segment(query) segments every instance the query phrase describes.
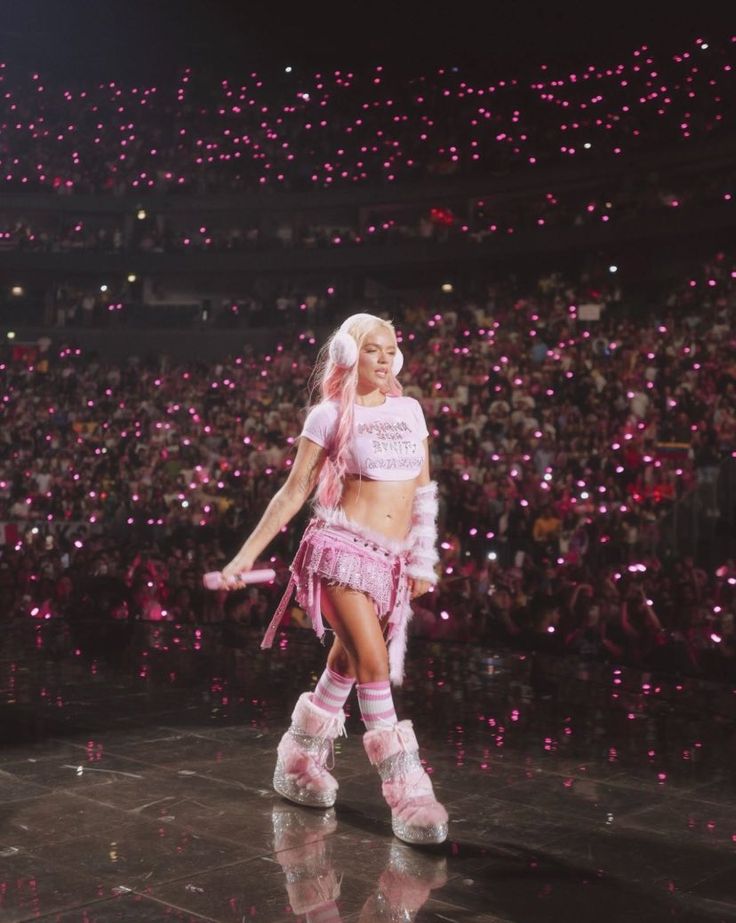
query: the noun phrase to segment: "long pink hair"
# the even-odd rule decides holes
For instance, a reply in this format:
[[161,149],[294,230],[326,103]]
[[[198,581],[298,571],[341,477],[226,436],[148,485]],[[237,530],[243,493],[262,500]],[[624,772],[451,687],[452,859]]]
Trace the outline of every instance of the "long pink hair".
[[[352,436],[354,421],[354,406],[357,392],[358,376],[358,363],[349,369],[337,367],[329,357],[329,347],[332,340],[342,328],[337,328],[319,352],[313,373],[309,409],[317,403],[313,399],[314,391],[319,388],[320,402],[335,401],[339,403],[338,425],[333,442],[328,451],[328,457],[321,471],[316,494],[316,501],[323,506],[330,508],[338,506],[342,492],[342,481],[346,471],[346,461],[347,447]],[[356,314],[352,323],[347,322],[344,331],[354,339],[360,351],[368,333],[378,327],[382,327],[396,337],[395,330],[391,322],[369,314]],[[403,392],[401,385],[391,371],[387,395],[400,396]]]

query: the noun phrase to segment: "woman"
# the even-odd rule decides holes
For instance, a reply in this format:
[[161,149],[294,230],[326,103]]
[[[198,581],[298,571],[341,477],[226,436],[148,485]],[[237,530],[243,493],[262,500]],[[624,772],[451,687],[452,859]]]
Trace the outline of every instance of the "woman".
[[317,487],[317,504],[293,562],[290,582],[261,646],[270,647],[294,589],[319,638],[324,634],[323,614],[335,635],[324,672],[312,693],[304,693],[296,704],[290,727],[279,744],[274,781],[275,790],[294,803],[326,807],[334,804],[338,784],[324,765],[345,719],[342,708],[355,681],[361,714],[366,727],[364,745],[370,761],[379,770],[396,837],[410,843],[439,843],[447,837],[447,813],[435,798],[430,780],[421,764],[411,721],[397,722],[389,680],[401,684],[411,599],[425,593],[435,583],[437,486],[430,481],[426,423],[419,403],[403,395],[397,377],[403,361],[392,324],[367,313],[350,316],[324,346],[317,368],[322,400],[308,413],[288,480],[272,499],[258,525],[222,574],[235,587],[275,536],[291,520]]

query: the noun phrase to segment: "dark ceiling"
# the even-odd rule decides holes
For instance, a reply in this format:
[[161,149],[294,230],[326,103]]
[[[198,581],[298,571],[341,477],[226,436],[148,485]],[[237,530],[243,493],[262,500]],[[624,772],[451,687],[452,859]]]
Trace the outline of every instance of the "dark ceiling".
[[680,11],[674,3],[620,1],[604,5],[592,2],[519,0],[460,3],[407,0],[364,2],[300,2],[252,0],[27,0],[0,4],[0,58],[70,78],[161,76],[186,64],[210,66],[227,73],[252,66],[281,69],[287,64],[312,69],[332,65],[382,64],[410,71],[432,64],[480,65],[503,73],[546,61],[570,60],[572,65],[627,52],[643,41],[653,44],[693,40],[699,32],[726,28],[729,4],[691,5]]

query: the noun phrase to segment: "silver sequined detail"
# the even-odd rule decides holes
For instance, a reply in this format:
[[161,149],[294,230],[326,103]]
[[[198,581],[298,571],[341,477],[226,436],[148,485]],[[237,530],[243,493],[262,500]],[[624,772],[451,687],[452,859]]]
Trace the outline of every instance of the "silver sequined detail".
[[298,804],[313,807],[331,807],[336,802],[336,791],[330,791],[318,793],[298,785],[293,777],[290,777],[285,771],[281,759],[278,758],[273,779],[273,786],[276,792],[288,800]]
[[418,769],[422,770],[422,765],[417,751],[408,752],[402,750],[387,758],[376,767],[382,781],[390,781],[398,777],[403,777]]
[[298,743],[302,749],[308,753],[321,763],[323,756],[326,756],[330,749],[330,744],[325,738],[305,734],[305,733],[292,726],[288,732]]
[[421,826],[415,826],[404,823],[395,817],[392,817],[392,828],[395,835],[401,840],[407,843],[414,844],[435,844],[444,842],[447,837],[448,829],[447,823]]

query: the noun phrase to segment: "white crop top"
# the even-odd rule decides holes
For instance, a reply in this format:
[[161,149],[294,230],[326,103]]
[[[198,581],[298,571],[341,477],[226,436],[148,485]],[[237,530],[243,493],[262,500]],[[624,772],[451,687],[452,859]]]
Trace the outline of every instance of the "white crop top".
[[[422,408],[415,398],[386,396],[385,403],[377,406],[354,405],[354,435],[347,451],[347,473],[375,480],[389,481],[413,479],[419,475],[424,459],[424,439],[429,436]],[[307,417],[301,434],[327,450],[330,457],[338,425],[339,405],[337,401],[325,401],[312,408]]]

